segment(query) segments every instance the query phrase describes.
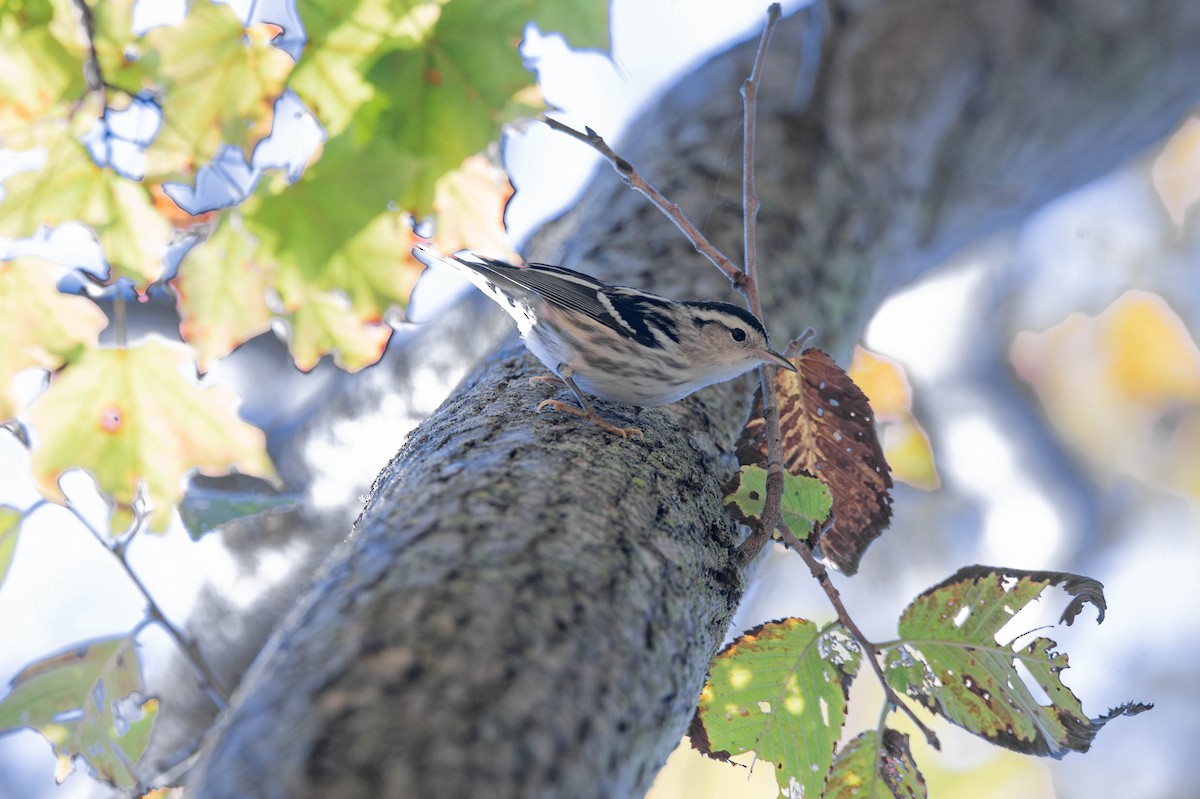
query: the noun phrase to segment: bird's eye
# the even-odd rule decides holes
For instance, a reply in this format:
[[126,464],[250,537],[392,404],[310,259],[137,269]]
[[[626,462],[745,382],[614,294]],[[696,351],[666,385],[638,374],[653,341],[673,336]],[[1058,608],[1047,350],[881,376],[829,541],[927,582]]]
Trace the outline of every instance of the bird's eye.
[[744,329],[738,328],[733,328],[731,331],[731,335],[734,341],[741,342],[745,341],[747,335]]

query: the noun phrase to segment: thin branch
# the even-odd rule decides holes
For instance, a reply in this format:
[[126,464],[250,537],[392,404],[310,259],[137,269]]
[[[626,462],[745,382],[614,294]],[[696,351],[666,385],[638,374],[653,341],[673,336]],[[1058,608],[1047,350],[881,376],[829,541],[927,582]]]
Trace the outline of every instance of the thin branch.
[[774,30],[780,19],[782,7],[774,2],[768,9],[766,22],[750,75],[742,84],[744,138],[743,145],[743,213],[745,285],[743,289],[752,313],[762,321],[762,310],[757,283],[757,228],[756,223],[759,206],[755,183],[755,162],[757,95],[763,62]]
[[878,648],[865,636],[846,610],[839,593],[830,580],[828,571],[822,562],[815,557],[810,546],[804,541],[799,540],[784,522],[778,528],[783,541],[800,555],[834,607],[839,621],[855,639],[863,649],[864,655],[869,661],[885,693],[886,703],[900,710],[912,720],[932,747],[940,751],[940,743],[935,733],[917,717],[908,704],[899,697],[887,681],[878,658]]
[[[125,552],[137,529],[122,541],[113,546],[72,503],[68,502],[64,506],[117,561],[146,602],[148,616],[162,627],[175,642],[204,683],[207,693],[218,709],[223,711],[228,704],[229,694],[204,660],[195,644],[168,619],[141,580],[126,559]],[[30,508],[31,512],[47,502],[43,501]]]
[[[757,217],[759,206],[755,183],[755,159],[758,86],[765,57],[773,31],[781,16],[780,5],[776,3],[768,7],[767,18],[750,75],[742,85],[744,135],[743,150],[743,213],[745,280],[741,288],[751,312],[765,325],[757,278]],[[776,525],[782,521],[781,503],[784,484],[784,470],[782,460],[782,437],[776,389],[776,366],[762,365],[759,370],[761,390],[764,398],[763,414],[767,446],[767,472],[764,510],[754,531],[738,550],[738,558],[744,564],[753,559],[764,547]]]
[[676,203],[671,202],[649,184],[631,163],[613,151],[599,134],[589,127],[582,133],[559,121],[544,115],[538,118],[553,129],[566,134],[590,146],[608,161],[624,183],[648,198],[652,204],[672,220],[699,253],[705,256],[728,278],[735,288],[742,290],[746,275],[743,271],[715,247],[687,218]]

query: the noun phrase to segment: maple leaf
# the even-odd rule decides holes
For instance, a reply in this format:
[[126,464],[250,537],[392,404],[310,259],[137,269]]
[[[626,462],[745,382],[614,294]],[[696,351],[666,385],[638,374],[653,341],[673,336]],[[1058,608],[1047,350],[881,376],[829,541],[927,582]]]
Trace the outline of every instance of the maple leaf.
[[58,375],[30,407],[29,422],[38,435],[31,466],[39,490],[52,501],[65,501],[57,480],[69,469],[83,468],[92,474],[100,490],[117,503],[110,523],[115,534],[128,528],[136,500],[146,502],[150,530],[164,532],[184,489],[184,476],[195,468],[209,474],[223,474],[231,469],[272,479],[275,473],[266,454],[264,433],[236,417],[237,396],[224,386],[203,388],[185,377],[182,370],[193,367],[190,348],[151,335],[136,346],[90,350]]
[[[845,574],[854,574],[867,547],[883,531],[891,516],[891,474],[875,432],[874,417],[866,396],[826,353],[812,347],[793,360],[798,372],[777,374],[776,383],[782,433],[784,467],[793,474],[816,477],[828,486],[833,498],[832,513],[833,523],[819,540],[823,555]],[[742,464],[766,465],[765,423],[762,418],[761,387],[755,397],[751,417],[738,440],[737,453]]]
[[64,222],[77,221],[90,226],[95,232],[114,273],[111,277],[128,277],[140,291],[160,277],[163,267],[162,260],[171,232],[169,225],[155,210],[151,197],[145,187],[97,164],[82,143],[65,130],[55,129],[46,132],[40,144],[48,149],[44,169],[15,174],[5,180],[6,193],[0,204],[0,236],[29,237],[42,225],[54,226]]
[[276,27],[260,24],[245,28],[235,13],[227,5],[198,0],[190,5],[188,16],[182,24],[152,29],[145,37],[145,44],[153,51],[154,75],[163,83],[162,127],[146,154],[146,171],[160,178],[189,174],[197,164],[208,162],[224,142],[239,147],[249,161],[255,145],[270,132],[276,101],[294,64],[290,56],[270,43]]
[[57,275],[65,269],[35,256],[25,256],[9,261],[0,261],[0,419],[14,418],[17,411],[17,399],[9,390],[16,373],[29,368],[56,370],[86,345],[94,345],[108,321],[104,314],[90,299],[63,294],[57,290]]
[[265,299],[272,273],[259,262],[256,243],[236,222],[236,216],[225,213],[207,239],[195,245],[187,254],[172,285],[177,293],[181,336],[194,347],[200,371],[207,371],[211,364],[230,352],[240,344],[269,329],[272,315]]

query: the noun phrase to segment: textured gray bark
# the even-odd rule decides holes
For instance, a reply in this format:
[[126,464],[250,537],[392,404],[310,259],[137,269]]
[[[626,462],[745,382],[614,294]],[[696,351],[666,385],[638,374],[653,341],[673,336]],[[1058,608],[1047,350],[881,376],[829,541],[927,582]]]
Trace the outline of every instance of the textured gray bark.
[[[644,428],[646,442],[623,442],[569,416],[533,416],[531,407],[548,392],[525,383],[540,368],[510,345],[482,365],[441,409],[413,434],[378,479],[356,530],[257,660],[190,782],[189,797],[446,796],[624,797],[642,794],[686,727],[709,660],[741,595],[744,577],[728,565],[737,532],[722,510],[720,484],[734,467],[729,451],[745,414],[749,380],[717,387],[664,409],[601,408],[611,420]],[[953,249],[1027,215],[1048,200],[1104,173],[1168,133],[1200,95],[1200,3],[1115,0],[965,2],[836,2],[814,95],[804,110],[792,106],[800,56],[795,22],[782,27],[769,57],[760,122],[760,214],[769,327],[780,337],[814,325],[820,346],[844,356],[878,301]],[[718,57],[686,78],[636,124],[620,150],[733,254],[739,229],[739,172],[726,161],[729,133],[739,118],[738,87],[748,71],[752,44]],[[538,238],[527,255],[683,296],[722,296],[728,288],[648,205],[604,173],[574,210]]]

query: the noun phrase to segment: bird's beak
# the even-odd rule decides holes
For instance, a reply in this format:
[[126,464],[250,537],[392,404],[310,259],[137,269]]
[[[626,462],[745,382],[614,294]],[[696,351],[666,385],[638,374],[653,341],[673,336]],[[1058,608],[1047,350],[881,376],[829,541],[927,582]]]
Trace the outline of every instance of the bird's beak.
[[754,354],[763,361],[792,372],[796,372],[797,370],[794,364],[782,354],[768,349],[754,350]]

